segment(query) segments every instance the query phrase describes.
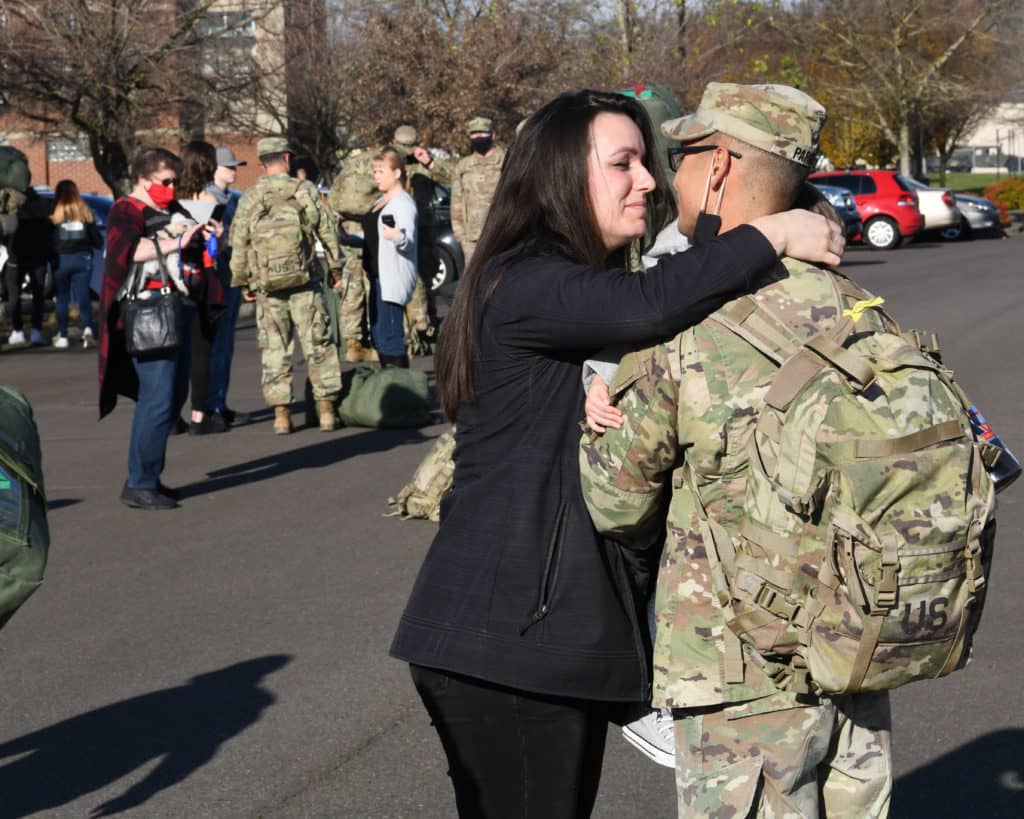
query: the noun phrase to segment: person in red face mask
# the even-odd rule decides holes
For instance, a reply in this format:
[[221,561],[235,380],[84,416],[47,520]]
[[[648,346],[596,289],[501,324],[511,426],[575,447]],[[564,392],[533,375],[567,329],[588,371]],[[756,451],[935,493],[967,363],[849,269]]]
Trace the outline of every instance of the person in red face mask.
[[[127,355],[117,294],[134,264],[157,259],[157,244],[162,256],[187,255],[194,246],[201,258],[206,226],[193,225],[177,238],[157,238],[156,234],[170,223],[172,212],[180,208],[175,201],[174,187],[181,165],[179,158],[163,148],[147,147],[136,153],[131,166],[133,186],[129,195],[116,200],[108,215],[106,259],[100,299],[103,313],[99,350],[99,411],[101,419],[113,409],[120,394],[137,400],[129,444],[128,474],[119,499],[129,507],[148,510],[176,508],[179,494],[161,483],[167,439],[177,422],[188,391],[191,352],[188,332],[183,333],[185,342],[179,349],[161,356],[140,360]],[[222,289],[212,267],[198,265],[195,276],[181,275],[192,299],[212,304],[223,303]],[[189,308],[183,317],[186,329],[193,319]]]

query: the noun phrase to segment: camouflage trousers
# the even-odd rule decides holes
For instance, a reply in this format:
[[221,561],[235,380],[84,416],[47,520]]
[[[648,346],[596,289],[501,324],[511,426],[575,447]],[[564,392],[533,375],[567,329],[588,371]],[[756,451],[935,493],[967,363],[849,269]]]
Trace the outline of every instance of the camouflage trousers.
[[427,289],[422,278],[418,278],[413,294],[405,309],[406,324],[409,332],[415,331],[419,332],[426,331],[431,325]]
[[341,388],[340,366],[337,349],[331,342],[329,317],[320,290],[320,282],[302,288],[257,296],[256,312],[258,339],[262,365],[262,386],[265,402],[271,406],[289,405],[292,400],[292,361],[295,337],[299,340],[306,362],[307,370],[315,398],[336,398]]
[[357,248],[345,246],[341,249],[346,261],[340,313],[339,329],[343,348],[345,340],[350,339],[362,340],[367,337],[364,333],[364,327],[368,326],[367,321],[367,295],[369,291],[362,266],[361,251]]
[[[675,711],[676,777],[679,817],[783,819],[864,819],[887,816],[892,788],[891,724],[888,691],[823,699],[817,705],[800,705],[784,693],[750,703]],[[783,710],[758,710],[775,707]]]

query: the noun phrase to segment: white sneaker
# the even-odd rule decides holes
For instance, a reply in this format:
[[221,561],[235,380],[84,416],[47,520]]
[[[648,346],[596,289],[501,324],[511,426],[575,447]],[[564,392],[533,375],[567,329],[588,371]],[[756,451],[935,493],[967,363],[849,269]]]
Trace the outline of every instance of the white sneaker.
[[30,336],[30,344],[33,346],[40,346],[44,344],[44,339],[41,331],[36,329],[32,329]]
[[53,342],[53,346],[58,349],[67,349],[69,346],[69,342],[68,337],[59,335],[54,338]]
[[675,748],[674,723],[671,714],[656,710],[624,726],[622,730],[624,739],[658,764],[671,768],[675,768]]
[[94,334],[90,328],[86,327],[82,332],[82,347],[85,349],[95,346]]
[[8,344],[13,346],[16,345],[24,345],[26,342],[26,338],[23,331],[17,330],[13,330],[8,337]]

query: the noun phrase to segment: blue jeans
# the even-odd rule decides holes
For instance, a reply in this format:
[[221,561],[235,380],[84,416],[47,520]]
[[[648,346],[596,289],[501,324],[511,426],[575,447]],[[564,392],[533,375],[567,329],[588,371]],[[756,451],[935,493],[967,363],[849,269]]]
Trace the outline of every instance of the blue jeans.
[[227,396],[234,350],[236,329],[241,301],[241,288],[227,287],[225,291],[226,302],[224,311],[216,322],[216,332],[210,355],[207,407],[205,409],[212,412],[221,412],[227,408]]
[[138,397],[132,424],[129,448],[128,486],[137,489],[156,489],[164,467],[167,441],[171,430],[188,396],[191,352],[190,338],[191,310],[185,310],[183,318],[187,321],[182,329],[184,342],[180,349],[163,357],[144,360],[132,359],[139,383]]
[[55,310],[59,336],[66,338],[68,334],[69,301],[73,297],[78,304],[83,328],[88,328],[95,334],[95,327],[93,323],[90,290],[90,281],[92,270],[92,251],[84,251],[60,255],[59,264],[54,272],[55,300]]
[[378,353],[388,356],[402,356],[407,354],[404,336],[403,322],[404,318],[404,306],[382,300],[380,289],[379,280],[371,278],[371,284],[376,311],[371,328],[371,334],[374,347]]

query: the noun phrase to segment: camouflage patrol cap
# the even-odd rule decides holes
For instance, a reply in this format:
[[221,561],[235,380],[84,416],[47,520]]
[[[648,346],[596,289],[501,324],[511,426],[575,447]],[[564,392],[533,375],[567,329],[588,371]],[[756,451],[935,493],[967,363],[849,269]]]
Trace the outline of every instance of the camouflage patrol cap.
[[257,154],[261,159],[265,156],[292,152],[285,137],[276,136],[278,137],[267,137],[260,139],[257,143]]
[[484,117],[474,117],[467,122],[467,133],[473,133],[477,132],[484,133],[493,133],[494,129],[493,119]]
[[711,82],[706,88],[695,114],[667,121],[661,127],[663,135],[681,142],[690,142],[704,138],[717,131],[805,166],[813,166],[817,155],[820,131],[826,119],[826,109],[805,93],[786,85],[750,85]]
[[418,136],[416,128],[410,125],[401,125],[394,131],[393,140],[396,146],[407,148],[412,148],[417,144]]

